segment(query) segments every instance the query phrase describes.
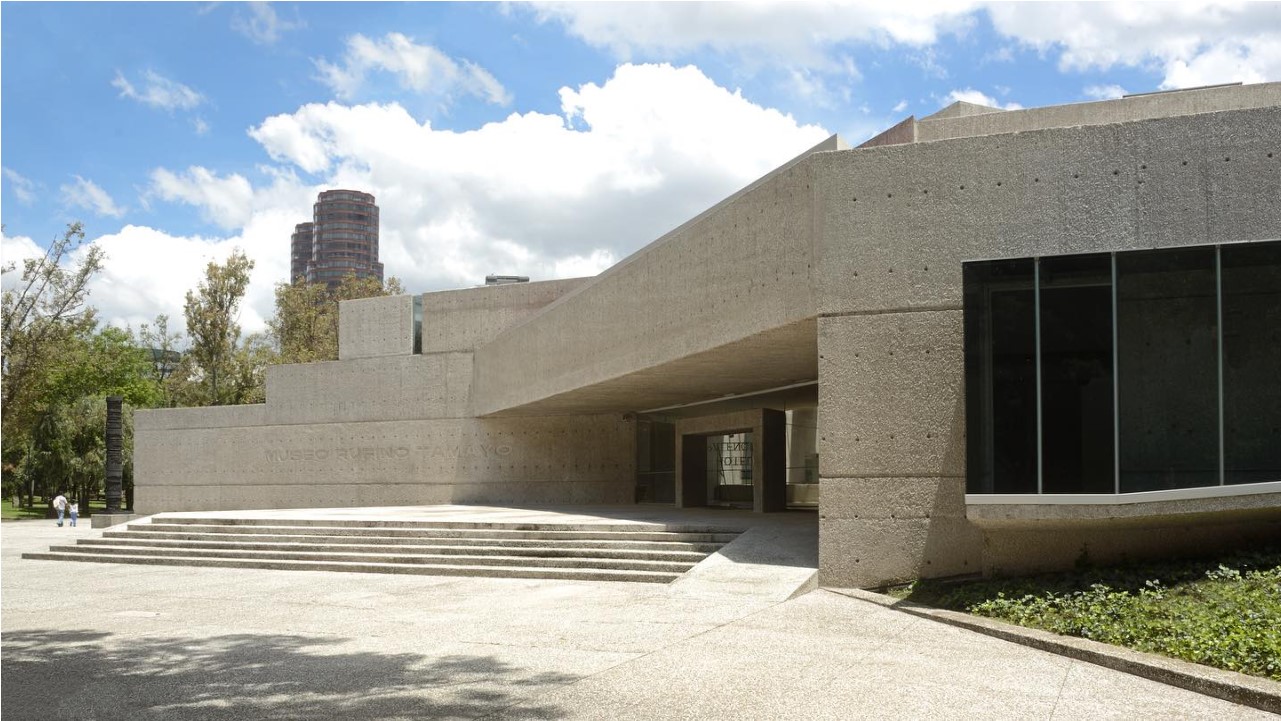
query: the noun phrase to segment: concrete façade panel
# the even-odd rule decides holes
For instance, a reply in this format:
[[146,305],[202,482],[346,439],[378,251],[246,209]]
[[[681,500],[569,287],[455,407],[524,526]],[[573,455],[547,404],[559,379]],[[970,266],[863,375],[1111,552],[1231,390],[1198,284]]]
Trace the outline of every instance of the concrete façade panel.
[[401,295],[342,301],[339,305],[339,360],[346,360],[394,355],[408,355],[414,352],[414,295]]
[[820,518],[819,535],[819,582],[821,586],[873,588],[902,583],[919,578],[932,578],[981,573],[981,535],[962,519],[826,519]]
[[134,425],[135,433],[140,435],[156,430],[168,430],[259,426],[268,424],[267,404],[252,404],[250,405],[153,409],[139,409],[134,411]]
[[[211,506],[210,488],[226,489],[217,498],[238,498],[239,488],[259,507],[302,507],[328,505],[367,505],[379,499],[480,499],[519,502],[622,502],[630,498],[634,481],[634,427],[616,415],[499,419],[449,419],[154,430],[137,436],[135,443],[136,500],[148,513],[166,510],[218,510],[225,506]],[[363,488],[349,493],[342,488]]]
[[280,424],[442,418],[459,418],[467,415],[471,380],[471,353],[435,353],[421,355],[389,356],[329,362],[272,366],[267,369],[267,401],[266,422]]
[[825,317],[819,318],[819,452],[821,477],[882,476],[963,476],[965,472],[964,392],[962,311],[950,310]]
[[649,369],[812,317],[811,268],[813,178],[808,158],[788,165],[646,247],[527,321],[503,333],[476,352],[476,411],[482,415],[508,410]]
[[565,295],[584,285],[591,278],[575,278],[560,280],[510,284],[434,292],[423,294],[422,352],[470,351],[492,340],[502,332],[522,322]]
[[188,486],[151,488],[139,501],[141,512],[147,514],[163,512],[289,508],[329,508],[456,504],[490,504],[513,503],[536,505],[582,504],[619,504],[632,502],[633,484],[606,480],[577,482],[497,482],[482,484],[349,484],[313,483],[302,486],[293,485],[199,487]]
[[962,260],[1129,249],[1281,237],[1281,211],[1277,203],[1277,163],[1281,161],[1281,106],[1146,120],[1099,127],[1074,127],[818,154],[813,159],[817,181],[815,267],[816,301],[819,314],[960,306]]
[[978,573],[982,564],[982,531],[965,519],[964,478],[932,478],[910,477],[880,478],[822,478],[820,502],[820,583],[826,586],[849,585],[863,587],[884,585],[912,579]]
[[1281,105],[1281,83],[1263,83],[1244,86],[1212,87],[1165,93],[1154,93],[1110,100],[1006,111],[989,108],[984,112],[951,113],[953,106],[920,120],[917,131],[918,141],[923,142],[1066,127],[1121,123],[1154,118],[1196,114]]

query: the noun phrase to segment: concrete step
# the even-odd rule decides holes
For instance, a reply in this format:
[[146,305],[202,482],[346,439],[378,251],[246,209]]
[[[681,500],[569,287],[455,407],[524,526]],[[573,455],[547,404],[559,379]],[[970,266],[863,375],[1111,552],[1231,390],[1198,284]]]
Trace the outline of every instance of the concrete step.
[[535,579],[668,583],[679,577],[680,573],[636,570],[607,570],[587,568],[549,568],[522,566],[498,566],[336,561],[251,559],[243,558],[216,558],[189,556],[153,556],[130,554],[94,554],[52,551],[22,554],[24,559],[185,566],[378,573]]
[[[125,533],[117,533],[100,539],[80,539],[76,543],[88,547],[175,548],[218,550],[244,550],[331,553],[366,553],[468,555],[497,555],[513,557],[574,558],[589,558],[681,562],[693,565],[707,556],[706,552],[636,549],[619,549],[591,547],[572,548],[544,545],[510,547],[486,545],[454,545],[452,540],[445,540],[438,544],[408,544],[295,542],[293,537],[253,536],[259,538],[274,540],[244,540],[240,535],[227,540],[189,540],[157,539]],[[160,534],[142,534],[147,536]]]
[[266,526],[382,528],[409,529],[479,529],[521,531],[577,531],[699,533],[727,533],[737,535],[743,529],[694,524],[626,523],[530,523],[415,520],[272,518],[214,516],[199,516],[159,514],[151,517],[153,523],[197,525]]
[[684,552],[691,552],[705,555],[719,550],[724,543],[695,543],[676,541],[568,540],[532,538],[464,538],[460,537],[435,539],[415,536],[378,536],[348,535],[344,536],[258,533],[247,531],[239,534],[194,532],[138,531],[145,525],[140,525],[131,530],[108,530],[103,533],[103,539],[144,539],[200,542],[204,541],[283,542],[303,544],[352,545],[425,545],[434,541],[451,546],[476,546],[498,548],[538,548]]
[[658,582],[670,582],[740,535],[740,531],[706,526],[620,523],[580,524],[481,523],[390,520],[298,519],[161,515],[66,546],[55,546],[46,553],[25,554],[23,558],[150,564],[410,573]]
[[[254,532],[279,535],[382,536],[422,538],[470,538],[503,539],[652,541],[677,541],[695,543],[728,543],[738,536],[737,532],[686,532],[603,530],[546,531],[537,529],[518,530],[483,528],[452,528],[418,527],[411,528],[317,525],[267,525],[249,524]],[[247,527],[233,524],[178,524],[154,521],[150,523],[128,524],[128,530],[142,533],[157,532],[189,532],[237,534],[243,533]]]
[[670,562],[626,559],[517,557],[494,555],[455,555],[420,553],[347,553],[222,549],[203,549],[74,545],[51,547],[50,552],[98,557],[108,555],[283,561],[308,561],[329,562],[518,567],[643,571],[679,574],[687,571],[695,564],[691,562]]

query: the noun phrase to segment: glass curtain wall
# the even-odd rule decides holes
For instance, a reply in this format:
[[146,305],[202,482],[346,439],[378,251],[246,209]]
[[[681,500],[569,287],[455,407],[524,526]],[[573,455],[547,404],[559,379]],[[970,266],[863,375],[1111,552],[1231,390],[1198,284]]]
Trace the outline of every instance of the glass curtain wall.
[[970,493],[1023,494],[1123,493],[1281,480],[1281,241],[967,263],[963,268],[968,441],[967,486]]

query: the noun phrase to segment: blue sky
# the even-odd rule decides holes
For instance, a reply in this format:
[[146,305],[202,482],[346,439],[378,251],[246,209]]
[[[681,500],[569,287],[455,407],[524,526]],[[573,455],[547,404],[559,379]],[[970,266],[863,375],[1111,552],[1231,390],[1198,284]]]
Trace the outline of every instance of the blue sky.
[[197,282],[204,264],[242,247],[257,263],[242,322],[252,332],[272,313],[272,286],[286,278],[291,225],[307,220],[317,191],[342,185],[374,192],[381,205],[383,260],[410,292],[474,285],[488,272],[527,274],[539,279],[596,273],[833,132],[854,144],[911,114],[925,116],[958,99],[1012,108],[1094,100],[1135,92],[1227,82],[1281,81],[1281,4],[928,4],[801,4],[143,3],[4,3],[0,8],[2,211],[5,261],[30,256],[72,220],[84,220],[89,238],[110,257],[92,299],[109,322],[137,325],[162,312],[180,320],[183,293]]

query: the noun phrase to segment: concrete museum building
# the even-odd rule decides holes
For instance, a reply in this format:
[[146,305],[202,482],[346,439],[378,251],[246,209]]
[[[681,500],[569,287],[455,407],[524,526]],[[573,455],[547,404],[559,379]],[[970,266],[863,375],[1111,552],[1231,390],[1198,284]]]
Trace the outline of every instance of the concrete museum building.
[[959,102],[921,120],[911,118],[852,150],[835,136],[680,226],[596,277],[474,288],[342,303],[339,361],[271,367],[264,405],[139,411],[136,418],[136,504],[142,512],[459,503],[731,505],[767,512],[817,505],[821,585],[868,587],[914,578],[1066,567],[1083,557],[1101,561],[1281,538],[1281,83],[1199,89],[1009,112]]

